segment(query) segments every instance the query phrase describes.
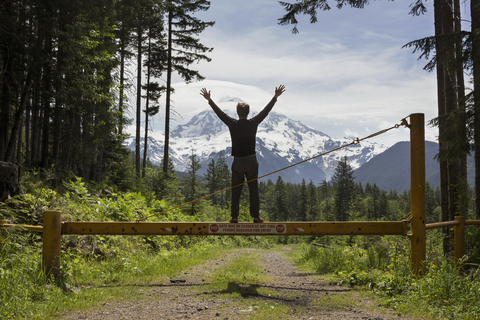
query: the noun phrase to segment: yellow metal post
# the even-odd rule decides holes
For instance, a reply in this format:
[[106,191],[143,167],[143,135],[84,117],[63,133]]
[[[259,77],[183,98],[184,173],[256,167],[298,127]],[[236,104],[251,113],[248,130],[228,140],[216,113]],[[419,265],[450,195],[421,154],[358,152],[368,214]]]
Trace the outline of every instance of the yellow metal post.
[[45,211],[43,214],[43,224],[44,228],[43,237],[43,269],[46,274],[53,274],[55,277],[58,276],[60,269],[61,241],[61,211]]
[[458,268],[461,268],[461,265],[459,263],[465,254],[465,217],[463,216],[455,216],[455,221],[459,221],[459,224],[455,225],[454,230],[454,251],[455,259]]
[[426,222],[425,205],[425,143],[424,114],[410,114],[410,148],[411,170],[411,238],[411,262],[412,272],[417,275],[424,274],[424,262],[426,258],[426,231],[425,226]]

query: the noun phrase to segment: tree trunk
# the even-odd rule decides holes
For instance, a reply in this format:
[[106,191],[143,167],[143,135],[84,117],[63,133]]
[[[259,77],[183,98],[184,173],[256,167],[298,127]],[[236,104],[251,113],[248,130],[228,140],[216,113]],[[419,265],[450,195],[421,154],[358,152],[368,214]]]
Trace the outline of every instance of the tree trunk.
[[52,57],[53,43],[52,30],[45,30],[45,46],[44,53],[46,57],[50,57],[44,62],[43,69],[43,88],[42,86],[43,93],[41,96],[42,101],[41,105],[43,112],[42,134],[41,157],[41,167],[45,169],[49,167],[50,147],[50,114],[51,106],[50,108],[51,98],[51,79],[52,71],[50,58]]
[[23,194],[20,185],[20,168],[18,165],[11,163],[0,161],[0,202],[6,199],[10,199],[11,197],[19,194]]
[[[1,75],[2,77],[2,83],[0,99],[0,160],[4,159],[9,137],[9,128],[12,90],[15,88],[13,72],[14,72],[13,59],[16,55],[15,51],[13,38],[15,34],[15,29],[13,24],[3,24],[7,29],[2,31],[2,49],[0,56],[3,57],[3,62]],[[13,7],[12,6],[12,1],[7,1],[5,4],[5,14],[8,16],[15,16]]]
[[167,63],[167,76],[166,93],[165,116],[165,139],[164,148],[163,171],[166,177],[168,177],[168,169],[169,147],[169,143],[170,109],[170,96],[171,84],[172,62],[172,25],[173,13],[171,8],[168,15],[168,43],[167,48],[168,52]]
[[476,219],[480,219],[480,0],[471,0],[471,26],[472,30],[473,70],[474,96],[474,123],[475,167],[475,207]]
[[[453,15],[453,4],[452,0],[444,1],[443,10],[443,35],[449,35],[445,41],[445,46],[442,53],[442,63],[444,64],[445,84],[445,113],[448,117],[455,112],[457,101],[455,89],[456,85],[456,72],[454,56],[455,54],[455,42],[452,36],[454,34]],[[459,170],[459,161],[450,156],[451,150],[455,148],[455,142],[451,140],[456,136],[458,124],[454,122],[453,124],[444,123],[447,134],[442,137],[446,141],[444,145],[448,154],[447,166],[448,182],[448,212],[446,216],[446,221],[452,221],[457,211],[458,200]],[[444,254],[450,256],[453,252],[453,242],[451,229],[449,227],[447,235],[444,240]]]
[[32,165],[37,166],[39,162],[40,143],[41,133],[41,107],[40,109],[41,76],[37,73],[35,81],[35,85],[34,94],[32,105],[32,118],[31,123],[32,121],[31,140],[30,138],[31,145],[30,150],[31,151],[30,160]]
[[464,71],[463,66],[463,50],[461,30],[461,19],[460,0],[454,0],[454,4],[455,46],[456,50],[455,57],[455,68],[457,83],[456,87],[457,105],[458,116],[457,117],[458,124],[457,129],[458,142],[460,149],[460,153],[458,162],[459,168],[459,181],[458,190],[459,194],[457,214],[466,216],[468,211],[468,202],[467,197],[469,188],[467,178],[467,154],[469,149],[468,145],[467,136],[465,96]]
[[31,74],[29,74],[26,81],[25,87],[22,93],[20,105],[16,113],[14,123],[12,128],[8,145],[5,153],[5,157],[4,157],[7,162],[13,162],[15,154],[15,149],[16,145],[21,146],[21,142],[18,138],[22,128],[21,127],[23,120],[23,118],[28,100],[28,95],[30,91],[32,84],[32,79]]
[[145,118],[144,145],[143,156],[142,173],[142,177],[145,177],[146,171],[145,173],[147,154],[148,142],[148,137],[149,115],[149,111],[150,89],[150,76],[151,70],[150,66],[151,52],[151,35],[149,38],[148,55],[147,62],[148,60],[147,66],[147,70],[146,97]]
[[121,41],[120,52],[120,78],[119,99],[119,125],[118,123],[119,129],[119,135],[122,135],[123,131],[123,108],[124,100],[123,102],[124,94],[124,84],[125,62],[125,41],[122,37]]
[[[446,98],[445,93],[446,89],[445,72],[445,62],[446,45],[442,37],[444,33],[444,15],[445,7],[444,0],[434,0],[434,7],[435,29],[436,42],[437,64],[436,72],[437,74],[437,91],[439,126],[439,153],[441,200],[441,207],[442,221],[447,221],[449,220],[448,173],[448,166],[446,161],[441,156],[446,147],[445,144],[445,136],[447,135],[446,126],[446,122],[444,118],[446,109]],[[444,228],[443,231],[444,239],[443,244],[445,254],[450,251],[449,238],[449,228]]]
[[136,160],[135,164],[136,166],[136,173],[137,177],[140,177],[141,162],[140,149],[140,136],[141,132],[140,127],[141,123],[140,119],[141,115],[141,79],[142,73],[141,75],[142,65],[142,27],[139,25],[137,29],[137,39],[138,43],[137,52],[137,86],[136,109],[136,135],[135,152]]

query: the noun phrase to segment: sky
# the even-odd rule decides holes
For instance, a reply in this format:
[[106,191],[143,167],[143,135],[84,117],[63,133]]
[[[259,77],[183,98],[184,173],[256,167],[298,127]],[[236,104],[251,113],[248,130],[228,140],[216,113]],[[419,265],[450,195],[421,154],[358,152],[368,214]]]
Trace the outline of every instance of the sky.
[[[177,75],[173,78],[175,91],[172,95],[174,114],[170,125],[172,129],[189,121],[193,116],[209,107],[206,100],[198,93],[204,87],[211,91],[213,100],[223,109],[235,110],[236,102],[224,103],[229,98],[238,98],[250,104],[252,112],[258,112],[267,104],[280,84],[285,85],[286,91],[277,101],[274,111],[300,121],[334,138],[353,137],[362,138],[380,130],[391,127],[412,113],[424,113],[427,122],[437,115],[436,73],[423,70],[427,60],[418,60],[418,53],[413,53],[411,48],[401,48],[408,42],[434,34],[433,11],[433,0],[426,2],[428,11],[424,16],[409,16],[410,4],[415,1],[372,1],[363,9],[344,8],[340,10],[335,7],[336,2],[330,0],[331,10],[318,13],[318,23],[310,24],[307,16],[299,16],[299,34],[292,34],[293,25],[279,26],[278,19],[284,15],[284,8],[275,0],[212,0],[209,11],[195,13],[202,21],[215,21],[215,25],[206,29],[199,37],[202,44],[215,49],[209,54],[213,61],[193,64],[191,68],[199,71],[205,77],[203,81],[186,84]],[[390,146],[400,141],[409,140],[409,130],[402,127],[368,140]],[[165,117],[161,110],[152,123],[153,135],[158,137],[163,133]],[[436,141],[437,129],[426,125],[426,140]]]

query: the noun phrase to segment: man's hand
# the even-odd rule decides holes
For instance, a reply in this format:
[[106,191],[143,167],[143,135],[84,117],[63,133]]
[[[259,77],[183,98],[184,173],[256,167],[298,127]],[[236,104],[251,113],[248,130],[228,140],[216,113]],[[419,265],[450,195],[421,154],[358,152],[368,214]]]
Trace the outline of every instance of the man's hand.
[[202,88],[200,93],[206,100],[211,101],[211,95],[209,90],[208,92],[206,88]]
[[286,90],[284,85],[281,85],[277,88],[275,88],[275,92],[274,97],[277,98]]

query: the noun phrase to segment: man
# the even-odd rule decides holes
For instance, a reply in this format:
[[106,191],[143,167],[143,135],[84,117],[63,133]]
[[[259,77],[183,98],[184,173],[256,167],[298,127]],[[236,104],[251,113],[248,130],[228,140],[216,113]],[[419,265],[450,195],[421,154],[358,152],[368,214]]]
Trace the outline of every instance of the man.
[[[253,118],[247,119],[249,112],[249,105],[245,103],[238,103],[237,108],[238,120],[230,117],[221,110],[212,100],[210,92],[206,88],[202,88],[200,93],[208,102],[211,107],[220,119],[228,126],[232,142],[232,156],[234,156],[234,160],[232,164],[232,186],[236,186],[243,183],[246,177],[246,181],[255,180],[248,183],[250,200],[250,214],[254,219],[253,223],[261,223],[265,221],[259,215],[260,205],[258,187],[258,163],[255,152],[256,134],[258,126],[265,118],[272,109],[278,98],[285,90],[285,85],[280,85],[275,91],[274,96],[264,109]],[[242,185],[232,189],[231,206],[231,218],[230,223],[238,223],[239,207]]]

